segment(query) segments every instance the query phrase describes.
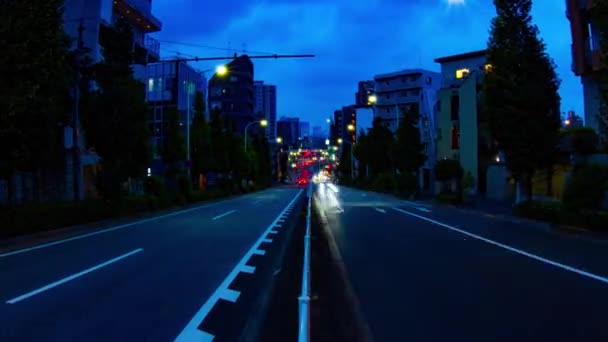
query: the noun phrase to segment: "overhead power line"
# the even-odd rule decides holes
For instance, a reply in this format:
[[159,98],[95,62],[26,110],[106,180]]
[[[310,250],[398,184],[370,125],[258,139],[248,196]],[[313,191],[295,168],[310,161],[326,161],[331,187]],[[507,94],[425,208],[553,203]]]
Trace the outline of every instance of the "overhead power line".
[[[169,41],[156,39],[160,42],[163,43],[179,45],[186,46],[203,48],[210,49],[225,51],[230,51],[232,52],[239,51],[238,49],[230,48],[224,48],[211,46],[207,45],[190,43],[183,42]],[[273,52],[267,52],[255,51],[243,49],[244,50],[241,51],[246,52],[261,54],[265,54],[269,55],[276,54]]]

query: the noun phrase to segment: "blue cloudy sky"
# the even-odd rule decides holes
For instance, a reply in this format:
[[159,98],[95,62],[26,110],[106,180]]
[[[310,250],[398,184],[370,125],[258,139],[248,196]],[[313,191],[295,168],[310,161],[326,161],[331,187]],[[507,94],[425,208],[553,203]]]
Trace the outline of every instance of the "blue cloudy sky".
[[[464,5],[448,5],[448,0],[221,0],[215,1],[193,0],[153,0],[153,11],[163,22],[163,31],[152,35],[161,41],[163,56],[169,57],[179,52],[185,55],[204,56],[221,56],[229,53],[216,48],[246,50],[250,54],[257,52],[286,54],[309,53],[318,55],[313,59],[255,60],[255,78],[278,86],[278,115],[283,116],[298,116],[320,126],[335,109],[353,103],[358,80],[372,79],[375,74],[418,67],[439,71],[439,66],[433,60],[438,57],[484,49],[487,41],[490,21],[495,14],[492,0],[464,0]],[[569,23],[565,15],[565,0],[535,0],[532,14],[551,55],[556,62],[558,74],[561,80],[562,111],[573,109],[579,113],[583,112],[581,83],[571,72],[570,39]],[[201,70],[213,69],[215,64],[206,62],[194,65]],[[174,44],[166,42],[177,42],[208,46],[200,47]]]

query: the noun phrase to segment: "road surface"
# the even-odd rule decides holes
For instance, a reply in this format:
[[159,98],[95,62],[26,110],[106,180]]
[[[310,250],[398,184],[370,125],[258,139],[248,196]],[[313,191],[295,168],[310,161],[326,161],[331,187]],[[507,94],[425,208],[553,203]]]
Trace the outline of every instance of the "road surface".
[[316,191],[316,200],[326,219],[326,228],[335,243],[355,296],[358,307],[375,341],[608,341],[607,309],[608,305],[608,244],[567,237],[543,230],[542,225],[520,220],[511,220],[440,206],[400,200],[384,195],[341,187],[320,186]]
[[[0,252],[0,341],[169,341],[210,340],[213,334],[198,327],[217,301],[233,302],[237,300],[242,289],[230,282],[241,273],[253,274],[256,266],[246,259],[252,256],[262,257],[272,243],[272,234],[280,234],[280,226],[294,206],[301,193],[299,189],[276,188],[223,201],[209,203],[188,209],[107,227],[90,233],[10,252]],[[230,320],[224,320],[222,324],[231,325]]]

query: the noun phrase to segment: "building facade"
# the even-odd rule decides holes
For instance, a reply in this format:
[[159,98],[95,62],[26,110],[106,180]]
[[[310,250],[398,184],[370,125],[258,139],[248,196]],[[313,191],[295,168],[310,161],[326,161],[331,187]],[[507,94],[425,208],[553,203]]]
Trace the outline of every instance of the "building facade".
[[157,32],[162,29],[162,22],[152,14],[152,0],[64,0],[64,30],[73,40],[73,47],[76,47],[80,23],[84,29],[82,33],[84,46],[90,51],[89,56],[94,64],[102,59],[102,49],[105,30],[120,18],[124,18],[130,23],[133,33],[133,50],[136,64],[142,64],[159,61],[160,55],[160,45],[158,41],[150,37],[150,33]]
[[299,118],[293,117],[281,117],[277,122],[277,137],[281,137],[283,145],[294,147],[299,145],[300,135],[300,122]]
[[277,90],[275,85],[270,85],[266,84],[262,81],[254,81],[254,96],[255,98],[254,113],[265,118],[267,120],[268,124],[264,131],[269,142],[275,142],[277,135]]
[[373,80],[366,81],[360,81],[358,84],[358,89],[355,95],[355,105],[360,108],[368,107],[370,106],[369,99],[370,96],[375,93],[375,84]]
[[[487,55],[485,50],[435,59],[435,62],[441,64],[442,78],[441,88],[438,92],[437,110],[438,114],[439,132],[437,142],[437,159],[453,159],[459,161],[465,173],[470,173],[474,180],[474,191],[478,193],[486,193],[488,181],[487,172],[488,167],[503,162],[494,147],[494,143],[490,136],[487,124],[483,118],[479,99],[481,86],[485,73],[491,69],[487,62]],[[505,181],[501,179],[499,183],[503,186]],[[492,191],[504,191],[496,188]],[[492,197],[501,197],[500,193]],[[493,181],[489,183],[497,183]]]
[[572,70],[576,75],[581,77],[584,94],[584,117],[585,125],[594,129],[599,133],[599,124],[597,117],[599,113],[600,103],[600,87],[597,73],[604,67],[601,60],[602,54],[600,43],[600,33],[598,29],[592,22],[590,18],[590,12],[596,0],[566,0],[566,15],[570,22],[572,39]]
[[391,131],[396,132],[403,114],[410,110],[418,112],[420,116],[418,125],[420,129],[421,142],[425,144],[425,154],[428,158],[420,171],[420,182],[422,189],[429,190],[433,183],[432,170],[437,159],[436,148],[437,123],[435,107],[437,94],[437,90],[441,87],[441,74],[432,71],[421,69],[407,69],[391,73],[376,75],[374,79],[376,102],[374,109],[374,117],[380,117]]
[[300,137],[304,138],[309,137],[311,136],[310,131],[310,122],[304,121],[300,121]]
[[136,77],[146,84],[146,99],[151,110],[149,124],[152,140],[151,144],[153,149],[155,158],[160,158],[160,150],[163,146],[166,135],[165,131],[168,123],[168,115],[171,110],[179,111],[180,123],[184,134],[194,118],[194,104],[196,92],[201,92],[205,97],[206,89],[206,80],[204,75],[185,62],[158,62],[134,68]]
[[250,122],[262,119],[263,115],[254,112],[255,105],[254,86],[254,69],[253,64],[247,55],[243,55],[236,57],[226,65],[228,72],[224,75],[214,74],[209,81],[208,101],[209,109],[212,110],[219,109],[224,116],[231,122],[232,127],[237,135],[244,135],[245,126]]

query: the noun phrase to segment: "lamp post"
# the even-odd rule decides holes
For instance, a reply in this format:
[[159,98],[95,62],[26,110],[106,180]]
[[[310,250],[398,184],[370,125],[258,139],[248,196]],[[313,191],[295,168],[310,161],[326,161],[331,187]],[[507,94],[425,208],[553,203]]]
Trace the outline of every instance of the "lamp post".
[[248,135],[248,129],[251,125],[256,124],[260,124],[261,127],[266,127],[268,123],[267,120],[263,119],[258,121],[253,121],[249,123],[245,126],[244,133],[244,148],[245,152],[247,151]]

